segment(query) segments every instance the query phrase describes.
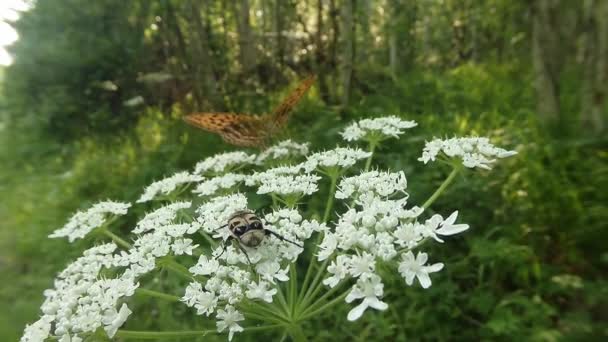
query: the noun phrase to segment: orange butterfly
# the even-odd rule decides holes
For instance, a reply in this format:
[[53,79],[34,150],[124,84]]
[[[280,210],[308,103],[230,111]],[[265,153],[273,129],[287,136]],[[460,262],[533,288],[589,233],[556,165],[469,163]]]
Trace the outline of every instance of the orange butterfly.
[[286,124],[289,112],[293,109],[313,83],[315,79],[315,75],[311,75],[302,82],[272,113],[261,116],[247,114],[225,113],[195,113],[185,116],[184,119],[187,123],[207,131],[218,134],[222,137],[224,141],[237,146],[263,146],[266,141],[277,131]]

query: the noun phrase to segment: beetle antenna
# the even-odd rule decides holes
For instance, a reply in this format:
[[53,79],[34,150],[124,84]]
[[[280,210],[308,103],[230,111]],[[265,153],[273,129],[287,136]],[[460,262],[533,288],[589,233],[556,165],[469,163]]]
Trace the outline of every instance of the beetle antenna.
[[216,231],[217,231],[224,228],[228,226],[228,224],[226,224],[216,229],[213,230]]
[[281,240],[281,241],[285,241],[295,245],[301,248],[303,248],[303,246],[282,236],[279,234],[272,231],[268,229],[265,229],[266,236],[267,235],[272,235]]

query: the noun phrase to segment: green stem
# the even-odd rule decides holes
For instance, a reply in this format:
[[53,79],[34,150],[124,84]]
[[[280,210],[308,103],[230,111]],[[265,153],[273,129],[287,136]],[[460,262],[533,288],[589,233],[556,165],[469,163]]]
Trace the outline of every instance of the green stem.
[[321,286],[320,279],[325,272],[325,269],[330,258],[326,258],[320,266],[316,273],[315,277],[308,288],[300,304],[300,307],[306,308],[306,307],[313,297],[312,298],[313,293],[318,292],[316,290],[317,286]]
[[104,227],[104,228],[101,229],[101,232],[112,239],[116,244],[126,249],[131,249],[131,244],[121,238]]
[[281,305],[286,315],[290,317],[290,309],[287,303],[281,287],[280,284],[277,284],[276,286],[277,290],[278,298]]
[[165,259],[161,261],[161,266],[162,266],[179,274],[191,280],[195,277],[189,272],[187,268],[171,259]]
[[323,222],[325,222],[325,223],[329,220],[333,207],[334,199],[334,195],[336,188],[338,175],[331,175],[331,181],[328,198],[326,203],[325,210],[323,218]]
[[136,288],[136,294],[152,297],[161,299],[172,302],[178,302],[180,301],[180,297],[160,292],[152,290],[142,288],[138,288],[137,290]]
[[289,323],[289,322],[284,319],[280,319],[274,316],[265,315],[261,314],[258,312],[254,312],[246,310],[243,310],[239,309],[246,317],[250,319],[254,319],[266,322],[270,322],[285,326],[285,325]]
[[[164,331],[160,332],[152,331],[140,331],[122,330],[118,330],[115,336],[126,339],[150,340],[153,339],[171,339],[204,336],[208,334],[217,334],[217,329],[210,329],[208,330],[180,331]],[[256,327],[245,327],[243,331],[261,331],[274,329],[282,327],[282,325],[277,324],[275,325],[268,325]]]
[[[306,315],[308,313],[313,310],[315,310],[323,304],[326,299],[330,297],[334,293],[339,290],[343,282],[341,282],[332,288],[319,298],[313,303],[303,310],[302,315]],[[314,298],[315,298],[319,291],[324,288],[323,287],[321,283],[313,293],[311,297],[310,296],[309,301]]]
[[204,336],[210,334],[217,333],[216,329],[210,330],[178,331],[142,331],[122,330],[118,330],[115,336],[120,338],[127,339],[147,340],[166,339],[186,338],[189,337]]
[[461,169],[459,167],[455,167],[449,175],[439,187],[423,205],[422,204],[423,209],[426,209],[432,205],[435,201],[445,190],[455,178]]
[[365,166],[365,171],[369,171],[373,157],[374,152],[377,145],[377,143],[371,142],[369,144],[369,152],[371,152],[371,154],[367,160]]
[[289,301],[290,312],[291,318],[295,316],[297,300],[297,279],[296,268],[295,263],[291,263],[290,266],[290,279],[289,286],[290,284]]
[[289,329],[289,334],[292,338],[294,342],[304,342],[308,341],[300,325],[294,324],[293,324],[289,326],[288,331]]
[[302,316],[301,319],[304,320],[316,316],[320,314],[326,310],[339,303],[347,296],[349,291],[347,291],[342,294],[326,304],[319,308]]

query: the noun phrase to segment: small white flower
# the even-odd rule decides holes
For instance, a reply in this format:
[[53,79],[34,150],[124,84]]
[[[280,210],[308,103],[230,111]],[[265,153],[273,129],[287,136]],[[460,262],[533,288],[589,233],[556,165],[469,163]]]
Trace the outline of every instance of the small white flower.
[[196,282],[191,282],[186,288],[184,296],[180,300],[190,307],[195,307],[197,310],[197,314],[204,315],[208,316],[213,313],[217,305],[218,300],[216,295],[212,292],[205,291],[200,283]]
[[401,275],[404,277],[407,284],[412,285],[415,278],[417,278],[423,288],[427,288],[431,286],[431,280],[428,273],[438,272],[444,267],[443,263],[437,263],[427,266],[425,265],[428,259],[428,254],[419,251],[415,258],[413,253],[410,250],[409,252],[402,254],[402,260],[399,264],[398,269]]
[[248,284],[248,289],[246,293],[246,296],[251,299],[260,299],[266,302],[270,303],[273,301],[273,297],[277,292],[276,288],[268,290],[269,283],[265,281],[261,281],[255,284],[255,282]]
[[396,138],[400,135],[404,133],[403,129],[409,129],[417,126],[417,122],[403,120],[395,116],[389,116],[372,119],[364,119],[354,123],[347,127],[345,129],[341,134],[345,141],[365,140],[369,141],[373,139],[379,141],[394,137]]
[[458,214],[458,211],[454,211],[446,220],[443,220],[442,216],[438,214],[433,215],[430,219],[426,220],[424,225],[417,225],[416,228],[418,233],[423,237],[430,237],[434,239],[439,242],[443,243],[444,241],[437,236],[442,235],[446,236],[453,235],[457,234],[466,230],[469,228],[469,224],[454,224]]
[[113,308],[109,309],[103,317],[102,320],[104,324],[104,329],[110,338],[114,337],[117,331],[124,323],[132,312],[124,302],[122,306],[118,312]]
[[201,255],[196,265],[192,266],[189,270],[192,274],[197,275],[209,275],[214,274],[218,270],[220,265],[218,260],[214,258],[209,259],[205,255]]
[[490,143],[488,138],[482,137],[462,137],[464,138],[436,139],[426,143],[422,155],[418,160],[426,164],[430,161],[434,161],[441,152],[449,158],[460,157],[463,165],[468,168],[480,168],[490,170],[492,165],[496,160],[491,158],[506,158],[518,153],[515,151],[509,151],[495,146]]
[[235,187],[249,177],[249,176],[241,174],[228,173],[223,175],[214,177],[204,181],[198,184],[196,189],[192,191],[200,196],[208,196],[216,194],[220,189],[223,190],[230,189]]
[[297,143],[292,141],[288,139],[266,149],[259,154],[256,160],[256,164],[261,165],[268,160],[283,160],[288,158],[293,157],[303,156],[308,154],[308,143],[302,144]]
[[347,168],[355,164],[357,161],[368,158],[372,154],[357,148],[348,148],[338,147],[334,149],[322,152],[315,153],[309,156],[304,164],[304,168],[306,172],[311,172],[316,169],[322,169],[322,170],[335,167]]
[[360,278],[347,296],[345,300],[348,304],[357,299],[363,298],[362,302],[348,313],[347,318],[350,321],[354,321],[361,317],[365,310],[369,307],[382,311],[388,308],[389,305],[379,299],[383,294],[383,285],[379,276],[375,275],[368,278]]
[[106,201],[104,202],[99,202],[85,212],[78,212],[72,216],[66,225],[50,234],[49,238],[68,237],[69,242],[82,238],[94,229],[102,226],[105,222],[109,215],[121,216],[127,213],[127,210],[132,204],[119,202]]
[[319,246],[320,251],[318,253],[318,261],[322,261],[326,259],[332,255],[336,249],[338,245],[338,241],[335,234],[328,232],[323,238],[322,242]]
[[228,328],[229,332],[229,341],[231,341],[235,332],[240,332],[244,330],[237,322],[244,320],[244,316],[233,307],[231,306],[226,306],[226,310],[219,310],[216,316],[218,320],[216,324],[218,332],[221,332]]
[[239,166],[255,163],[256,155],[249,155],[244,152],[239,151],[237,152],[230,152],[216,155],[208,158],[196,164],[194,174],[198,175],[211,172],[214,173],[220,173],[234,169]]
[[193,240],[189,239],[175,239],[171,247],[174,252],[175,255],[184,255],[182,254],[192,255],[193,251],[194,248],[198,247],[198,244],[192,245]]
[[365,252],[361,255],[354,255],[350,258],[348,266],[349,266],[349,273],[354,277],[358,277],[367,278],[371,277],[375,269],[375,258],[372,254]]
[[343,279],[348,275],[349,271],[349,266],[348,264],[350,260],[348,256],[344,255],[338,255],[335,261],[332,261],[326,270],[333,275],[323,280],[323,284],[328,286],[332,288],[336,286],[339,282],[339,281]]
[[51,328],[51,324],[55,318],[50,315],[44,315],[31,325],[26,325],[25,332],[19,342],[36,342],[45,341],[49,336]]
[[317,181],[321,179],[321,177],[314,175],[276,175],[269,177],[260,177],[260,185],[257,192],[259,194],[265,194],[272,193],[278,195],[288,195],[292,194],[301,195],[310,195],[318,191]]
[[137,203],[141,203],[149,201],[155,198],[159,194],[167,195],[174,191],[179,186],[190,183],[202,181],[203,177],[196,175],[189,174],[188,172],[180,172],[171,176],[159,181],[154,182],[146,188],[144,192],[141,196],[137,201]]
[[368,172],[364,172],[357,176],[343,178],[340,182],[335,197],[339,199],[354,198],[358,195],[366,194],[369,195],[377,195],[385,198],[397,192],[400,193],[405,193],[407,186],[407,181],[404,173],[402,172],[393,173],[389,172],[371,171]]
[[136,228],[131,232],[138,234],[154,230],[163,226],[170,224],[176,218],[178,210],[186,209],[191,207],[191,202],[175,202],[159,208],[152,212],[146,215],[137,223]]

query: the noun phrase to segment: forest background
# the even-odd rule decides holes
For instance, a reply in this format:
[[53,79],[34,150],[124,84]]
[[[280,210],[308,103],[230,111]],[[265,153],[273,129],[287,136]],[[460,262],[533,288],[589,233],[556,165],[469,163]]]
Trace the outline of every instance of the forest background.
[[[377,152],[380,166],[406,171],[413,201],[422,199],[436,188],[444,176],[441,169],[425,169],[418,160],[425,138],[472,135],[488,136],[499,145],[520,153],[491,172],[465,178],[436,204],[443,212],[463,208],[459,221],[470,223],[471,231],[432,252],[448,266],[429,289],[405,288],[398,277],[391,285],[404,291],[386,312],[371,312],[355,323],[346,322],[346,311],[311,322],[310,332],[329,331],[326,340],[536,340],[606,340],[608,336],[608,252],[606,248],[608,213],[608,140],[605,133],[608,108],[608,1],[529,0],[198,0],[58,0],[29,2],[30,8],[11,23],[20,37],[9,49],[15,62],[0,71],[0,308],[0,341],[17,341],[26,323],[37,319],[44,289],[51,287],[54,276],[90,244],[47,239],[48,234],[62,225],[72,213],[104,199],[135,201],[146,184],[182,169],[190,169],[200,159],[230,149],[219,137],[185,126],[180,117],[194,111],[268,112],[299,80],[312,73],[319,76],[316,85],[293,114],[284,136],[300,142],[309,141],[313,149],[329,147],[339,142],[339,130],[354,119],[392,114],[420,123],[410,136]],[[183,306],[153,302],[146,307],[150,315],[134,315],[126,326],[178,331],[187,312]],[[125,232],[146,208],[141,206],[123,223]],[[245,333],[239,339],[255,339],[256,335]]]

